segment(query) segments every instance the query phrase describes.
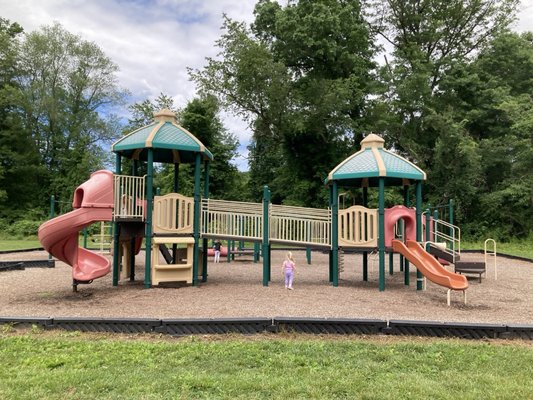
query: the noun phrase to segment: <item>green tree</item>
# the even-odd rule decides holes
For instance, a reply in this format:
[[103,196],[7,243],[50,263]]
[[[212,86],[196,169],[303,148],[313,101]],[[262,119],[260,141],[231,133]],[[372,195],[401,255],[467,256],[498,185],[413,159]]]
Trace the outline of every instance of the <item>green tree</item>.
[[255,186],[254,192],[260,194],[260,187],[268,183],[272,189],[273,201],[301,205],[323,206],[328,203],[323,180],[332,167],[349,153],[354,141],[358,142],[366,128],[364,115],[366,98],[371,91],[373,79],[371,72],[374,67],[372,39],[358,2],[331,0],[312,1],[308,0],[289,1],[284,8],[276,1],[260,0],[255,7],[255,20],[250,30],[245,24],[227,20],[224,25],[225,33],[216,44],[221,49],[220,60],[209,59],[206,69],[190,74],[201,89],[219,97],[222,103],[248,118],[254,131],[250,151],[250,177]]
[[533,142],[533,124],[531,114],[533,107],[533,34],[529,32],[521,35],[508,32],[497,36],[471,63],[456,68],[442,81],[442,86],[446,93],[440,100],[453,108],[454,119],[461,122],[478,145],[481,162],[483,181],[477,188],[477,200],[475,210],[478,220],[481,220],[481,233],[490,233],[504,239],[510,236],[527,236],[533,229],[533,216],[531,209],[533,194],[532,154]]
[[91,172],[102,167],[107,156],[102,147],[109,144],[119,133],[120,126],[117,119],[111,112],[114,106],[122,103],[126,93],[118,87],[116,75],[118,68],[102,51],[96,44],[84,40],[79,36],[69,33],[57,23],[26,35],[21,44],[18,62],[17,86],[10,92],[9,101],[15,104],[22,131],[31,134],[32,141],[39,151],[40,162],[46,169],[47,175],[34,195],[44,203],[48,194],[55,194],[64,200],[71,198],[74,188],[86,179]]
[[412,155],[421,166],[431,168],[434,148],[439,136],[447,133],[428,130],[426,117],[440,113],[441,107],[434,100],[441,92],[441,80],[455,65],[471,59],[500,32],[506,29],[516,14],[519,0],[474,0],[470,1],[456,0],[379,0],[371,2],[373,13],[373,27],[392,49],[392,58],[382,70],[382,77],[387,88],[387,94],[383,98],[387,103],[391,114],[397,115],[397,119],[388,124],[386,132],[389,144],[408,154]]
[[28,131],[23,127],[21,115],[17,111],[17,105],[12,96],[21,88],[18,82],[20,71],[19,61],[20,55],[20,42],[23,30],[19,25],[0,18],[0,218],[5,218],[10,222],[26,215],[29,209],[37,208],[39,204],[35,195],[36,188],[38,188],[44,171],[40,165],[39,152]]
[[178,110],[174,103],[174,100],[169,96],[161,92],[155,100],[145,99],[143,102],[131,104],[128,108],[131,114],[128,120],[128,125],[124,128],[123,133],[129,133],[138,128],[148,125],[153,122],[154,117],[154,113],[164,109],[170,110],[177,114]]

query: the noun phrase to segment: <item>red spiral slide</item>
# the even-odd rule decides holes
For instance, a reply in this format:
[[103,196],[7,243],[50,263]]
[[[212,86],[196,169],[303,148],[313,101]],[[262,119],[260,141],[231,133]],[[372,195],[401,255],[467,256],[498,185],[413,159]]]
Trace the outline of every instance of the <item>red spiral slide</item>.
[[75,192],[73,202],[73,211],[57,217],[42,224],[39,229],[38,236],[41,243],[45,250],[58,259],[72,266],[72,275],[75,280],[85,282],[104,276],[110,271],[110,262],[106,257],[83,248],[79,247],[78,242],[79,232],[85,227],[99,221],[111,221],[113,208],[113,173],[105,169],[92,173],[90,179],[78,187]]

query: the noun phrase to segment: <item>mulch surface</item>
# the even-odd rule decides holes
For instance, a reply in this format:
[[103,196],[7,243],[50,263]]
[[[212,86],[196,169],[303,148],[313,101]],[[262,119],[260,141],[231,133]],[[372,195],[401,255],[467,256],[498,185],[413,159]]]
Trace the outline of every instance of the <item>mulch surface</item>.
[[[118,287],[113,287],[110,274],[87,285],[80,285],[77,293],[72,292],[71,267],[56,260],[56,268],[33,268],[0,272],[0,316],[132,318],[314,317],[319,318],[391,319],[452,322],[533,324],[533,262],[497,257],[497,281],[492,263],[481,283],[477,277],[470,277],[466,306],[461,292],[452,292],[451,307],[446,304],[446,289],[427,281],[426,290],[416,291],[416,270],[411,266],[410,286],[404,285],[404,274],[400,271],[396,254],[394,275],[388,274],[388,255],[386,259],[386,291],[378,291],[378,259],[370,256],[368,282],[362,281],[362,256],[357,254],[346,255],[344,270],[341,274],[338,287],[332,287],[328,278],[328,254],[313,252],[311,265],[307,265],[304,251],[294,252],[297,267],[293,291],[284,289],[281,267],[285,251],[272,251],[272,280],[267,288],[262,285],[262,262],[254,263],[249,255],[243,256],[228,264],[225,259],[217,265],[210,258],[208,281],[195,287],[179,285],[143,289],[144,255],[142,251],[136,258],[136,281],[121,280]],[[46,259],[48,255],[42,251],[0,254],[0,261],[8,261]],[[463,254],[463,260],[483,261],[483,254]]]

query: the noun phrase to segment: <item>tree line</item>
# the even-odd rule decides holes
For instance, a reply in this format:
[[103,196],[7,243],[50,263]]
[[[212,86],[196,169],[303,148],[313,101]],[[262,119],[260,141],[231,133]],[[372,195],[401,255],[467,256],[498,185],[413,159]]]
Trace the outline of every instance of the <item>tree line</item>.
[[[258,0],[251,25],[225,17],[222,35],[216,43],[220,53],[199,70],[189,69],[190,78],[197,84],[199,96],[178,111],[169,93],[128,106],[128,91],[119,86],[116,76],[118,67],[98,46],[64,30],[58,23],[27,34],[17,23],[0,18],[0,218],[6,225],[21,219],[44,219],[50,193],[68,201],[75,187],[85,180],[92,170],[112,165],[109,146],[116,138],[150,122],[153,111],[165,107],[176,111],[181,124],[196,135],[216,156],[210,177],[212,197],[259,201],[264,184],[270,186],[274,203],[327,208],[329,196],[323,180],[340,161],[359,150],[361,139],[372,131],[384,137],[387,146],[421,167],[429,175],[424,187],[424,203],[435,205],[455,200],[456,220],[466,234],[475,237],[495,236],[499,240],[533,234],[533,98],[533,33],[518,34],[509,30],[518,10],[519,0],[408,0],[345,1],[341,0],[291,0],[283,4],[269,0]],[[232,161],[239,145],[234,135],[225,129],[218,114],[224,108],[248,121],[252,135],[249,151],[249,172],[238,172]],[[168,191],[172,185],[172,169],[165,165],[157,169],[157,185]],[[190,170],[184,165],[179,188],[185,193],[191,192]],[[127,106],[131,114],[125,125],[112,111]],[[401,193],[387,190],[387,205],[402,203]],[[348,190],[346,200],[360,203],[360,191]]]
[[[309,0],[289,1],[283,5],[273,0],[259,0],[255,7],[253,23],[249,24],[225,18],[223,34],[218,41],[219,57],[209,59],[206,68],[189,72],[201,91],[216,96],[222,104],[248,120],[254,132],[250,149],[250,182],[257,200],[261,185],[267,184],[272,188],[274,201],[296,205],[324,207],[328,200],[322,179],[342,160],[359,149],[362,138],[371,132],[381,134],[388,147],[411,160],[428,174],[424,190],[424,204],[441,204],[453,199],[457,205],[456,219],[467,235],[483,237],[490,234],[499,239],[530,236],[533,226],[533,127],[531,118],[533,73],[533,36],[531,32],[517,34],[510,30],[519,5],[518,0],[379,0],[371,1]],[[403,201],[399,193],[388,191],[387,206]],[[355,191],[347,195],[360,204],[360,194]]]

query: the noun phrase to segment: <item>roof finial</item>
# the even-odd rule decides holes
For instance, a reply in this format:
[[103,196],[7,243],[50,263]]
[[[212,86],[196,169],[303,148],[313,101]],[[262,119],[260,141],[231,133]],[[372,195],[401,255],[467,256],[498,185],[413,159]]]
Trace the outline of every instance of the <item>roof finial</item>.
[[170,110],[165,108],[166,109],[163,109],[158,112],[154,113],[154,121],[157,122],[176,122],[177,120],[176,114]]
[[384,146],[384,139],[379,136],[375,134],[371,133],[359,143],[361,144],[361,149],[370,148],[383,148]]

